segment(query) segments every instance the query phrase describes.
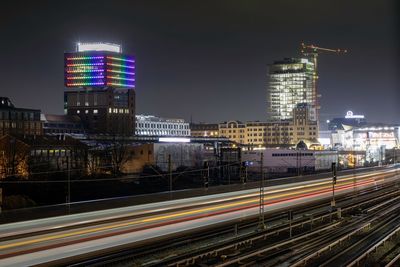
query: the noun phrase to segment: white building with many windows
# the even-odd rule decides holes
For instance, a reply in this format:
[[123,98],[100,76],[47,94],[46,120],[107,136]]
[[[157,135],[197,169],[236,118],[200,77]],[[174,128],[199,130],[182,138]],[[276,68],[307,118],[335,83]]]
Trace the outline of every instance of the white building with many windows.
[[285,58],[284,60],[276,61],[269,66],[269,80],[267,101],[268,105],[268,120],[272,121],[289,120],[293,120],[293,111],[297,106],[299,104],[308,104],[309,119],[313,121],[318,121],[318,116],[317,109],[319,109],[316,88],[316,67],[310,59],[306,58]]
[[143,136],[190,136],[190,129],[189,124],[182,119],[163,118],[150,115],[136,115],[136,125],[135,129],[136,135]]

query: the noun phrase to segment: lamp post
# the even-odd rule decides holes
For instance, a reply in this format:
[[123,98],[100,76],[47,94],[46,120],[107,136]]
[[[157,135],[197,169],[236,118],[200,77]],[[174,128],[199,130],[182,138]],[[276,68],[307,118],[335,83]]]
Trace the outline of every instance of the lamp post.
[[[3,171],[4,170],[6,166],[5,165],[5,152],[4,150],[0,151],[2,152],[2,156],[1,161],[2,166],[0,166],[1,171]],[[0,187],[0,213],[2,212],[3,202],[3,189],[4,188]]]
[[70,156],[67,155],[66,157],[66,161],[65,161],[67,165],[67,187],[66,202],[68,213],[70,213],[71,194],[71,188],[70,165]]
[[204,182],[204,188],[207,189],[208,189],[209,186],[210,174],[209,162],[207,161],[205,162],[204,163],[204,168],[203,172]]
[[172,180],[172,169],[171,154],[168,154],[168,165],[169,181],[169,192],[172,193],[172,188],[173,190],[172,185],[173,187]]
[[332,164],[332,192],[331,209],[331,221],[332,219],[332,214],[336,206],[335,199],[335,186],[337,178],[336,175],[337,175],[336,164],[334,161]]
[[245,174],[243,183],[246,184],[248,179],[248,167],[246,163],[245,170]]
[[263,160],[264,156],[262,152],[261,151],[260,158],[260,168],[261,176],[260,181],[259,200],[259,230],[264,230],[266,229],[264,213],[264,177],[263,164]]
[[353,192],[354,190],[353,195],[354,193],[353,201],[355,200],[356,192],[357,192],[356,187],[357,181],[356,170],[357,160],[357,156],[355,150],[353,150]]
[[302,164],[301,160],[302,154],[302,150],[300,148],[296,148],[296,162],[297,172],[297,176],[301,176],[302,174]]

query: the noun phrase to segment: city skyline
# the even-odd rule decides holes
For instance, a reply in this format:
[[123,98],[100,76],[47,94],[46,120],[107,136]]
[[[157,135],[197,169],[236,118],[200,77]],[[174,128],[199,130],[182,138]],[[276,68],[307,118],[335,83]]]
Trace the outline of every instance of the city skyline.
[[253,0],[152,0],[83,0],[58,1],[43,0],[39,1],[4,1],[0,18],[0,79],[0,266],[238,266],[400,266],[400,106],[398,102],[400,98],[400,1],[291,0],[277,1]]
[[[176,5],[180,2],[151,4],[122,2],[108,10],[100,4],[81,3],[79,11],[70,12],[50,2],[36,3],[20,12],[16,4],[5,4],[6,15],[1,18],[2,23],[1,32],[7,42],[0,43],[4,63],[0,68],[3,79],[2,95],[10,97],[16,105],[42,109],[44,113],[63,114],[63,51],[73,51],[76,41],[102,41],[122,44],[123,50],[137,56],[137,113],[152,114],[167,117],[181,117],[187,120],[213,122],[235,119],[246,121],[255,120],[266,120],[267,68],[273,61],[288,57],[299,57],[301,41],[327,47],[337,47],[349,49],[349,54],[341,56],[322,55],[319,62],[319,91],[322,95],[321,102],[321,120],[343,116],[348,109],[365,115],[367,120],[396,123],[399,110],[396,104],[398,97],[398,46],[395,1],[385,1],[378,3],[366,3],[359,1],[346,4],[346,10],[341,9],[337,1],[324,5],[311,1],[300,4],[293,1],[270,4],[259,2],[253,5],[237,2],[228,6],[222,2],[214,3]],[[318,12],[304,13],[310,5],[315,5]],[[36,53],[42,59],[27,59],[30,53]],[[22,73],[28,82],[17,80]],[[40,35],[33,31],[41,28]],[[336,18],[334,25],[328,21]],[[219,18],[224,13],[224,19]],[[379,90],[380,94],[373,94]]]

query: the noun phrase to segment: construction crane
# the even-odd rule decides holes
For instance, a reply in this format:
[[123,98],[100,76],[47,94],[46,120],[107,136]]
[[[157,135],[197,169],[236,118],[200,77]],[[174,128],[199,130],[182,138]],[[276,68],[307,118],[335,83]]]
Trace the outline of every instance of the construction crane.
[[308,45],[304,43],[301,43],[301,52],[304,56],[311,57],[313,60],[314,61],[315,69],[317,69],[317,56],[322,53],[330,53],[341,54],[345,54],[349,51],[346,49],[335,49],[319,47],[312,44]]
[[346,49],[336,49],[319,47],[315,45],[311,44],[309,44],[301,43],[301,52],[304,56],[309,58],[313,61],[314,65],[313,84],[313,98],[315,99],[316,103],[316,117],[319,118],[319,111],[318,111],[320,108],[318,98],[321,96],[318,94],[317,85],[317,81],[318,77],[317,70],[317,59],[319,54],[326,53],[333,53],[338,55],[343,54],[345,54],[349,51]]
[[317,53],[319,51],[331,52],[338,53],[347,53],[347,50],[345,49],[336,49],[324,48],[313,45],[308,45],[304,43],[301,43],[302,49],[302,53],[306,53],[306,49],[309,49],[313,51],[311,52]]

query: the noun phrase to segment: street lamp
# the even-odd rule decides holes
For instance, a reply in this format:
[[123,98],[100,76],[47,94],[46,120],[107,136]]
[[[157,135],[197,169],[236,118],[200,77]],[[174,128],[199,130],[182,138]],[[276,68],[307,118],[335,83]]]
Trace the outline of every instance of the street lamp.
[[69,156],[67,156],[67,168],[68,184],[68,196],[67,200],[68,206],[68,213],[70,209],[71,197],[71,186],[70,167],[70,163]]
[[337,174],[336,163],[334,162],[332,162],[332,192],[331,209],[331,221],[332,219],[332,214],[336,206],[335,199],[335,185],[337,181]]
[[263,161],[264,157],[263,152],[261,152],[260,157],[260,167],[261,177],[260,181],[259,200],[259,230],[264,230],[266,229],[264,211],[264,180]]

